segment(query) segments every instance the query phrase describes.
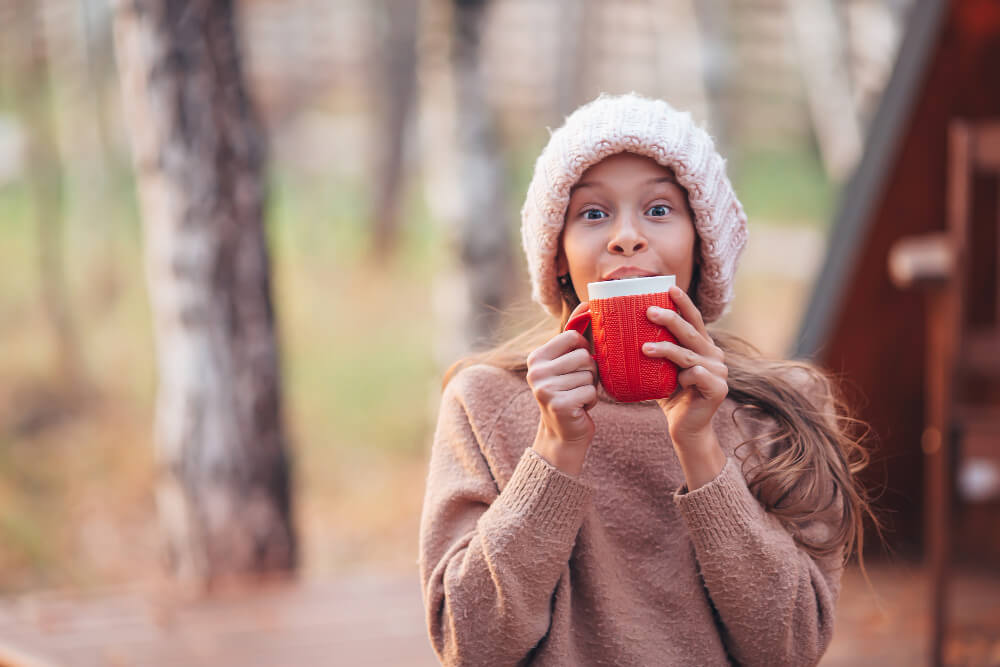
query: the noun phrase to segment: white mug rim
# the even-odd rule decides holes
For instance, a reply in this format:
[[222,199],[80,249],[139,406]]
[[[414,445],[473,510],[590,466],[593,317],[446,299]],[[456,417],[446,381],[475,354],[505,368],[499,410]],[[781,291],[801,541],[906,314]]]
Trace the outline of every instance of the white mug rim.
[[590,300],[666,292],[677,283],[674,275],[665,275],[663,276],[652,276],[593,282],[588,283],[588,296]]

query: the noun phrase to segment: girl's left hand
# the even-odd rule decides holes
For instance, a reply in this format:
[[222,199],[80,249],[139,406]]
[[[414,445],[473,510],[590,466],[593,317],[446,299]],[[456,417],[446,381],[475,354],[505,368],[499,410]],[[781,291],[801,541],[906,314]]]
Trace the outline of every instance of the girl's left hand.
[[725,362],[725,355],[708,333],[701,313],[690,298],[681,288],[675,286],[670,289],[670,296],[677,308],[677,312],[653,306],[648,309],[647,316],[651,322],[665,327],[674,335],[678,344],[668,342],[648,343],[642,349],[647,356],[667,359],[678,365],[678,387],[670,403],[665,398],[659,401],[667,416],[670,435],[675,445],[683,447],[685,442],[698,443],[714,437],[711,426],[713,416],[728,394],[728,369]]

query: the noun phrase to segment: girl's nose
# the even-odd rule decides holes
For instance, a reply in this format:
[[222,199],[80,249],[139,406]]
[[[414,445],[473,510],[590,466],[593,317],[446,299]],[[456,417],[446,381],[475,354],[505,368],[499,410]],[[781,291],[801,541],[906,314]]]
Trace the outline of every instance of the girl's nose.
[[622,254],[626,256],[631,256],[643,250],[647,247],[647,243],[634,221],[625,217],[621,217],[613,227],[614,232],[608,244],[608,251],[614,254]]

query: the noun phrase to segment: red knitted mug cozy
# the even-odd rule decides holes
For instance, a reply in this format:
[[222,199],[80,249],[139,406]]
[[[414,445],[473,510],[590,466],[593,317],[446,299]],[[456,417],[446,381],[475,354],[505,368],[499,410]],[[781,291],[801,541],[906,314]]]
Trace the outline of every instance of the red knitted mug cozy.
[[645,312],[653,305],[673,310],[674,306],[667,292],[660,292],[599,299],[589,301],[589,312],[581,313],[568,322],[566,328],[583,333],[590,324],[595,351],[594,358],[597,364],[601,382],[607,393],[620,402],[633,402],[664,398],[672,395],[677,383],[677,366],[666,359],[649,357],[642,352],[643,343],[667,341],[676,343],[676,339],[669,330],[650,321]]

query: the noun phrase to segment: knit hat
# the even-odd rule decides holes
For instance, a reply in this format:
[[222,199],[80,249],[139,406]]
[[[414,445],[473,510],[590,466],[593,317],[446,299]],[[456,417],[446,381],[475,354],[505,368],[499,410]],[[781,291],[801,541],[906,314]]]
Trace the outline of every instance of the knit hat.
[[700,239],[700,277],[694,299],[706,322],[714,321],[724,313],[733,295],[733,279],[737,260],[747,241],[747,217],[725,173],[725,162],[715,149],[711,137],[693,122],[689,113],[677,111],[664,101],[650,99],[632,93],[618,96],[604,94],[575,110],[553,134],[537,161],[522,211],[522,239],[532,283],[532,298],[557,317],[563,312],[561,294],[557,281],[555,259],[572,188],[586,169],[613,154],[629,152],[645,156],[672,170],[679,184],[685,189],[695,218],[694,225]]

